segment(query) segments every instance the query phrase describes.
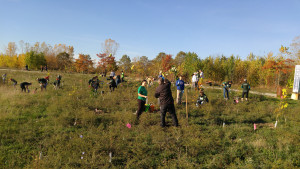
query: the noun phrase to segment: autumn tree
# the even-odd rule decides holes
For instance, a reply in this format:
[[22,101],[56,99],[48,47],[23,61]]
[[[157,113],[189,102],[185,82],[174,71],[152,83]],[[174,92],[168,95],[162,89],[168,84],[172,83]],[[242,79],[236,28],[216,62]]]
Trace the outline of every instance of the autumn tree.
[[168,54],[169,55],[165,55],[162,59],[162,71],[165,72],[169,71],[173,65],[172,59],[172,55]]
[[11,57],[17,54],[16,52],[17,50],[17,46],[15,42],[9,42],[7,47],[6,50],[6,55],[10,56]]
[[140,57],[137,66],[138,64],[137,69],[139,70],[138,72],[144,76],[149,75],[149,70],[150,62],[147,56],[144,56]]
[[93,68],[93,62],[90,56],[90,55],[79,54],[79,55],[78,59],[76,59],[74,64],[75,64],[76,71],[78,72],[85,73],[89,73]]
[[223,68],[225,72],[225,79],[227,79],[233,81],[234,81],[234,74],[235,62],[235,58],[232,54],[230,57],[225,60],[227,61],[223,63]]
[[114,40],[110,39],[106,39],[104,43],[102,43],[102,53],[105,53],[108,57],[111,54],[114,58],[115,56],[115,55],[119,47],[119,43],[118,43]]
[[[260,77],[261,71],[260,71],[263,65],[264,61],[265,60],[261,59],[253,54],[254,53],[250,53],[247,58],[246,62],[247,74],[242,78],[247,78],[249,84],[250,82],[251,86],[256,86],[260,84]],[[241,78],[240,80],[242,80]]]
[[183,71],[183,75],[189,80],[191,79],[191,75],[194,74],[192,73],[198,71],[199,67],[198,68],[199,62],[198,55],[196,53],[188,52],[185,57],[183,65],[184,66]]
[[185,52],[181,51],[176,55],[176,56],[174,60],[174,64],[177,66],[180,66],[184,61],[186,54]]
[[292,59],[296,61],[296,64],[300,64],[300,36],[298,36],[294,38],[292,44],[290,45],[291,47],[291,51],[290,55]]
[[276,58],[268,60],[266,62],[262,68],[262,69],[266,69],[272,71],[276,76],[276,87],[283,86],[286,81],[281,81],[282,79],[282,75],[286,75],[287,73],[292,71],[294,67],[294,60],[287,58],[287,59],[283,57],[283,55],[288,54],[288,48],[283,46],[281,46],[280,50],[279,48],[280,54],[277,58]]
[[119,67],[126,72],[130,71],[131,65],[131,60],[129,56],[127,55],[123,55],[119,62]]
[[72,58],[74,57],[74,48],[73,46],[69,46],[65,44],[55,44],[52,50],[53,50],[54,54],[57,55],[61,53],[65,53],[64,52],[69,54],[69,57]]
[[115,57],[111,55],[107,55],[106,53],[98,53],[100,54],[96,54],[99,58],[100,60],[98,62],[98,66],[97,66],[100,70],[101,71],[103,72],[101,73],[105,73],[109,71],[116,71],[118,69],[115,59]]
[[71,57],[70,57],[69,53],[65,52],[61,52],[63,53],[60,53],[56,56],[58,69],[62,70],[66,70],[66,69],[71,67],[73,62],[73,58]]
[[161,72],[162,70],[162,62],[163,58],[167,55],[163,52],[160,52],[151,62],[152,64],[151,65],[152,75],[158,75],[160,70]]
[[46,65],[46,60],[43,53],[37,53],[33,51],[29,52],[28,51],[25,55],[25,63],[30,67],[28,68],[35,69],[39,69],[41,65],[42,66]]

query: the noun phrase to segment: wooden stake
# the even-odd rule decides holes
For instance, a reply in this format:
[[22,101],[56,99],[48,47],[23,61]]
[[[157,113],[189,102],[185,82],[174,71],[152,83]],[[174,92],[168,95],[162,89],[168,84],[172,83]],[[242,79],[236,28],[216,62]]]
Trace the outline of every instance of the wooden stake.
[[186,90],[186,114],[187,124],[188,126],[188,99],[187,101],[188,95],[187,94],[188,92],[187,91],[189,90]]

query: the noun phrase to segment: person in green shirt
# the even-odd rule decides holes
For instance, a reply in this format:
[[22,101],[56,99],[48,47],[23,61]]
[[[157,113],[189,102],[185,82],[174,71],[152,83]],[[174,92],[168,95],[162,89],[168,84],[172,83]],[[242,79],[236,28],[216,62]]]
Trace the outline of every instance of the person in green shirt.
[[147,85],[147,81],[145,79],[144,81],[143,79],[142,84],[138,89],[138,100],[137,98],[138,104],[138,109],[136,115],[137,115],[136,120],[137,123],[139,120],[139,118],[142,113],[145,109],[145,107],[147,96],[147,91],[145,87]]
[[124,82],[124,73],[122,69],[121,78],[121,82]]
[[250,88],[250,86],[247,82],[247,79],[244,79],[244,82],[241,87],[243,90],[241,101],[242,100],[243,102],[244,96],[246,96],[246,102],[248,100],[248,96]]

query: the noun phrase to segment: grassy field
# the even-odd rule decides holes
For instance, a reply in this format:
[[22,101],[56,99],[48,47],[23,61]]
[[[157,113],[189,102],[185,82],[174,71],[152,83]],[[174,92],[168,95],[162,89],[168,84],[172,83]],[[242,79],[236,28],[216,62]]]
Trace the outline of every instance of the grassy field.
[[[193,90],[187,89],[188,95],[188,103],[189,121],[187,126],[185,105],[175,106],[180,126],[176,128],[171,125],[171,117],[167,115],[168,128],[160,128],[160,113],[142,113],[139,125],[134,125],[135,115],[133,115],[137,108],[137,89],[141,83],[132,81],[123,83],[112,93],[108,92],[108,81],[104,79],[104,87],[99,90],[105,90],[105,94],[94,95],[88,85],[88,80],[94,75],[74,74],[62,74],[63,88],[56,91],[50,84],[46,92],[37,91],[36,93],[31,92],[39,86],[35,78],[40,77],[45,77],[48,73],[17,71],[6,71],[0,70],[1,75],[5,72],[11,77],[15,78],[19,83],[23,81],[33,82],[30,93],[21,93],[19,84],[15,90],[10,82],[9,85],[0,84],[0,168],[7,168],[143,168],[293,168],[300,167],[300,105],[298,101],[288,100],[289,105],[284,111],[284,115],[280,116],[277,128],[273,128],[277,117],[274,111],[279,105],[279,99],[256,95],[250,95],[250,101],[234,104],[232,99],[226,102],[223,98],[221,90],[208,89],[204,91],[211,102],[201,107],[195,107],[196,94]],[[157,99],[153,98],[156,85],[148,88],[149,100],[157,106]],[[50,71],[50,83],[58,74]],[[103,110],[103,113],[94,113],[95,108]],[[253,123],[257,123],[257,130],[253,129]],[[230,95],[237,96],[241,94],[234,92]],[[173,96],[177,95],[174,87],[173,87]],[[126,127],[127,122],[131,124],[131,128]]]

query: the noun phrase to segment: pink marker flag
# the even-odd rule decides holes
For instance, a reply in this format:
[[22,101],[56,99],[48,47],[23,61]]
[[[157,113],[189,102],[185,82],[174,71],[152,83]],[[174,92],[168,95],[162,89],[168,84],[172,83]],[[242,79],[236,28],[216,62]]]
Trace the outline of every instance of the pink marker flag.
[[126,126],[128,127],[126,128],[131,128],[131,124],[129,123],[128,122]]
[[256,130],[256,124],[254,122],[254,130]]

